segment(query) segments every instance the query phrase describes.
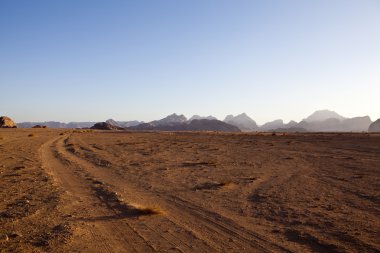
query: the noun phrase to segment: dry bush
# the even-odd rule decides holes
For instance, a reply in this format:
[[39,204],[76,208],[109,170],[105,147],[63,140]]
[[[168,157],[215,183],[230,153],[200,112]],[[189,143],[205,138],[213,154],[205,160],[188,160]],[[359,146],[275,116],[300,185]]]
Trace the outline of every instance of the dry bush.
[[32,133],[27,136],[30,137],[36,136]]
[[134,205],[135,210],[140,214],[138,215],[158,215],[163,214],[163,211],[160,209],[156,207],[146,207],[138,206]]
[[233,183],[229,181],[225,182],[221,182],[219,185],[222,187],[229,187],[233,185]]
[[95,131],[92,129],[83,129],[81,130],[77,129],[72,132],[74,133],[91,133]]

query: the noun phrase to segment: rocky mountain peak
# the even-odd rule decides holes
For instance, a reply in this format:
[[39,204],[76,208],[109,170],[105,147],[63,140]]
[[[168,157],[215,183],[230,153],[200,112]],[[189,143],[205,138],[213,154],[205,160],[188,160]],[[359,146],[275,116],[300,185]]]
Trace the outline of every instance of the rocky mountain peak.
[[209,115],[210,116],[204,116],[194,115],[187,121],[198,120],[202,119],[213,120],[217,120],[217,118],[213,116]]
[[183,115],[178,115],[175,113],[172,114],[160,120],[155,121],[151,122],[152,124],[157,125],[174,124],[179,123],[183,123],[187,121],[187,118]]
[[224,121],[225,122],[232,125],[236,126],[243,131],[252,131],[256,129],[257,129],[257,125],[255,121],[249,117],[246,113],[242,113],[236,116],[231,115],[227,115]]
[[324,121],[331,118],[340,120],[344,120],[346,118],[333,111],[327,110],[318,110],[313,113],[304,120],[307,122],[319,122]]

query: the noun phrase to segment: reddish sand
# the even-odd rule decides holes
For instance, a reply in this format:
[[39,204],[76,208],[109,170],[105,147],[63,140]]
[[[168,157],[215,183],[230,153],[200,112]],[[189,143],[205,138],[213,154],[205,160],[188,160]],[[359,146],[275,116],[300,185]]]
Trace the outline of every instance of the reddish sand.
[[0,129],[0,252],[258,252],[380,252],[380,134],[259,134],[191,133],[134,133],[118,131],[82,131],[43,129]]

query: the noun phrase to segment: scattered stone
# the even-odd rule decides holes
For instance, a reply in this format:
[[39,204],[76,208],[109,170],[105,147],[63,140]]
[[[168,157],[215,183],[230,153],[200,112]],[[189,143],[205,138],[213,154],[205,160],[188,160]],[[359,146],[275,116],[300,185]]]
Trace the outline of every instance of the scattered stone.
[[9,239],[8,235],[4,234],[0,234],[0,242],[5,242],[9,240]]
[[22,236],[22,234],[18,232],[13,232],[8,236],[11,238],[23,237]]

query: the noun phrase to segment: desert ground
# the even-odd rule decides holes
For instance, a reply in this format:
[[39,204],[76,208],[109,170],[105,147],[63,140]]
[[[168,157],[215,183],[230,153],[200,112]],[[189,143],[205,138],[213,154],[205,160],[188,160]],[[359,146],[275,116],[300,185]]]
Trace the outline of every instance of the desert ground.
[[242,133],[144,132],[72,130],[64,129],[0,129],[0,252],[380,252],[380,134],[365,134],[310,133],[300,134]]

